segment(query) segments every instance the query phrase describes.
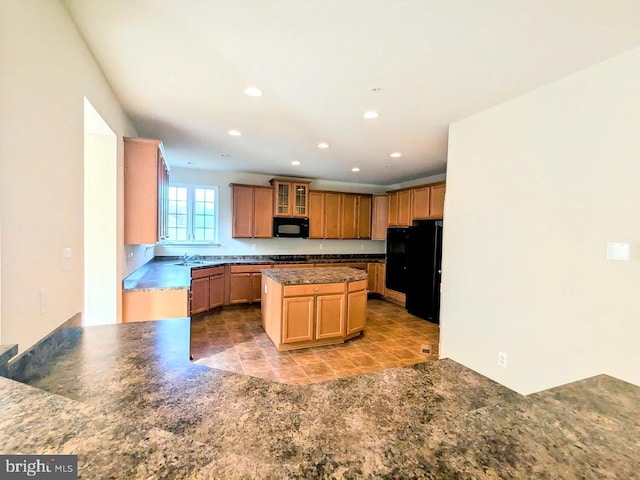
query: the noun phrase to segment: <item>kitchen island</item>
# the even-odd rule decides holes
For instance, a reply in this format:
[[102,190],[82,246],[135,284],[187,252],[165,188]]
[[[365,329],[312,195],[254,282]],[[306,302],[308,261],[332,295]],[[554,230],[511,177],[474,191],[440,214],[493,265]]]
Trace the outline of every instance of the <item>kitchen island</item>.
[[361,270],[345,267],[326,268],[268,269],[262,270],[262,317],[264,330],[279,351],[297,349],[341,343],[362,333],[366,322],[367,298],[367,273]]

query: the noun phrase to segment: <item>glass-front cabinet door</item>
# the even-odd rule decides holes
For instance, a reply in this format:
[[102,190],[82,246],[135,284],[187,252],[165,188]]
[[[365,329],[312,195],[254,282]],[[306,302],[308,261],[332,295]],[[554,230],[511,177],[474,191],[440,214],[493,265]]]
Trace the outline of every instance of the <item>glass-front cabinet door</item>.
[[308,189],[309,185],[305,184],[295,183],[293,185],[295,192],[295,199],[293,211],[293,215],[296,216],[304,217],[308,216],[307,210],[308,198]]
[[280,179],[272,179],[271,182],[274,188],[274,216],[283,216],[304,217],[308,217],[308,202],[309,182],[297,182]]
[[290,210],[290,196],[291,184],[282,182],[276,182],[275,187],[276,194],[275,199],[276,201],[275,212],[277,216],[287,216],[291,215]]

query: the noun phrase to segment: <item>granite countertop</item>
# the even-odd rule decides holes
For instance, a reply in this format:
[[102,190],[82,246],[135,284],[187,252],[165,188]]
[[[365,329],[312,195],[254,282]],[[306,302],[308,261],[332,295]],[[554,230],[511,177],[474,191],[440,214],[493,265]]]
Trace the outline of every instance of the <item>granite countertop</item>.
[[276,269],[267,269],[261,270],[261,273],[281,284],[286,285],[315,284],[330,283],[342,283],[367,279],[367,273],[362,270],[345,267],[318,267],[314,268]]
[[[190,320],[180,319],[85,327],[75,341],[44,366],[39,375],[18,382],[0,377],[0,454],[77,454],[79,478],[147,479],[260,478],[405,478],[422,479],[459,478],[484,480],[536,478],[541,479],[638,479],[640,460],[637,451],[640,434],[640,388],[604,375],[523,397],[448,359],[409,367],[395,368],[307,386],[288,385],[210,368],[188,362]],[[278,355],[295,359],[295,354]]]
[[[250,264],[269,265],[305,263],[370,263],[385,262],[384,254],[371,254],[369,255],[316,255],[274,256],[238,256],[202,257],[202,263],[190,266],[180,265],[181,257],[157,257],[139,268],[123,280],[123,291],[163,290],[168,289],[190,289],[191,277],[191,270],[217,266]],[[325,282],[304,282],[308,283],[327,283]]]

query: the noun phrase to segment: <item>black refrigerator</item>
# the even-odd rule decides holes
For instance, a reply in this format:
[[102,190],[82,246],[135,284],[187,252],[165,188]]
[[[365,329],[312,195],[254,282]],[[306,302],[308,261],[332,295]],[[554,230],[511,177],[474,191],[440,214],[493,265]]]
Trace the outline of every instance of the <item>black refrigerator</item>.
[[414,221],[414,226],[405,228],[389,228],[387,232],[386,287],[406,294],[406,307],[409,313],[438,324],[439,322],[441,269],[443,220],[425,220],[423,221]]
[[442,220],[414,221],[414,226],[409,229],[407,248],[407,272],[406,307],[408,312],[419,317],[435,323],[439,323],[441,271],[442,249],[442,232],[443,224]]

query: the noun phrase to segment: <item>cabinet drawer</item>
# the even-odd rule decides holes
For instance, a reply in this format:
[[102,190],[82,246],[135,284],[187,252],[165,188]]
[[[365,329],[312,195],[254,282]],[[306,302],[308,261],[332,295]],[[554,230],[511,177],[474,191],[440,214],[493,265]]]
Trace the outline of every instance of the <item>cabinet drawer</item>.
[[385,289],[385,296],[396,301],[404,304],[405,303],[406,295],[403,293],[399,292],[389,289]]
[[214,267],[212,268],[206,268],[192,269],[191,274],[191,279],[195,279],[214,276],[218,275],[222,275],[224,272],[224,267]]
[[328,294],[337,293],[344,293],[344,283],[330,283],[326,284],[318,284],[296,285],[289,285],[284,287],[284,297],[308,295]]
[[348,289],[349,292],[352,292],[366,289],[367,285],[367,280],[358,280],[360,281],[355,281],[349,282]]
[[256,265],[235,265],[230,267],[230,273],[251,273],[260,272],[261,269],[267,269],[272,267],[268,264],[260,264]]

